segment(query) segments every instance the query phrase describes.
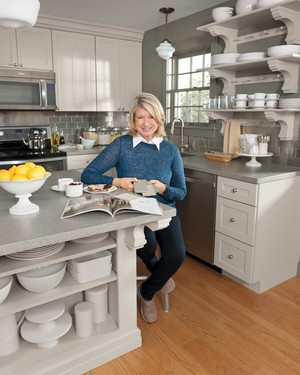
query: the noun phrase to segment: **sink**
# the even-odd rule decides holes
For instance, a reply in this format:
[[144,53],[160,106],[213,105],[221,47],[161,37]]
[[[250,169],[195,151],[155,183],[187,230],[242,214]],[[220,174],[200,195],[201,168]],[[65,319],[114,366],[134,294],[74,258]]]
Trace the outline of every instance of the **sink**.
[[195,155],[188,153],[180,153],[180,154],[182,158],[190,156],[195,156]]

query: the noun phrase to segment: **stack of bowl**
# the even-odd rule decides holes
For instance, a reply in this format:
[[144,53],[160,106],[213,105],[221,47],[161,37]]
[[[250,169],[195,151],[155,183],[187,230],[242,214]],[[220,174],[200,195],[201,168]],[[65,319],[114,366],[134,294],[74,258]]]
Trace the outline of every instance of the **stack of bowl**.
[[234,8],[228,7],[217,7],[219,8],[214,8],[212,11],[212,16],[214,20],[216,22],[224,20],[229,18],[232,17]]

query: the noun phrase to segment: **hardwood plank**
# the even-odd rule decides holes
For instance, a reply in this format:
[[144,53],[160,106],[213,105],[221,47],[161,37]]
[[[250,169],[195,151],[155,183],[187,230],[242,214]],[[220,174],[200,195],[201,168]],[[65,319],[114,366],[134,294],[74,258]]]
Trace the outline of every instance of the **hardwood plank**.
[[[300,278],[296,277],[260,295],[253,292],[187,256],[183,265],[174,278],[177,287],[170,297],[170,310],[166,314],[162,308],[162,297],[159,293],[155,298],[159,316],[158,322],[151,324],[145,323],[138,313],[138,325],[142,332],[143,346],[119,358],[90,371],[87,375],[178,375],[299,375],[300,368]],[[141,275],[146,273],[144,266],[138,261],[138,268]]]

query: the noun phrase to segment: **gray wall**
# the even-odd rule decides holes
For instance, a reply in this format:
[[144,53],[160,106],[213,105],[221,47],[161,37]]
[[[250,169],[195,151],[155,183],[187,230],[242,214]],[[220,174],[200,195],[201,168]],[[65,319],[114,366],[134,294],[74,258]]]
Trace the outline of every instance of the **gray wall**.
[[[172,22],[168,23],[168,38],[176,49],[175,53],[183,53],[199,49],[199,46],[204,48],[210,45],[212,53],[221,53],[223,50],[223,41],[218,38],[213,38],[207,33],[197,31],[197,27],[213,22],[211,15],[212,8],[205,10]],[[165,61],[159,58],[156,52],[156,48],[164,38],[164,26],[147,31],[144,36],[143,49],[143,91],[152,93],[158,97],[165,106]],[[266,126],[252,126],[250,121],[248,127],[247,132],[272,136],[269,146],[269,151],[273,152],[272,162],[284,165],[288,165],[300,167],[300,129],[299,124],[296,124],[295,140],[291,141],[281,141],[278,137],[280,127],[276,124],[269,124]],[[185,128],[185,141],[189,141],[191,145],[190,152],[198,154],[208,150],[213,150],[222,151],[223,137],[220,133],[221,125],[221,121],[211,121],[209,125],[200,127],[198,126]],[[300,97],[299,93],[291,95],[285,95],[281,90],[281,83],[275,83],[266,85],[250,85],[237,87],[236,93],[276,92],[285,97]],[[266,39],[253,43],[248,43],[239,47],[239,52],[256,51],[265,51],[270,46],[278,44],[284,44],[284,36],[279,36],[275,38]],[[222,87],[219,80],[212,80],[211,87],[211,98],[218,95],[222,92]],[[168,135],[169,140],[179,145],[179,129],[178,129],[174,136]],[[235,6],[236,1],[226,1],[221,6]],[[274,22],[274,24],[262,25],[262,30],[279,24]],[[262,162],[271,162],[271,158],[267,158]],[[169,21],[172,21],[172,13],[169,17]],[[245,33],[249,33],[253,30],[246,30]],[[168,124],[166,127],[168,132]]]

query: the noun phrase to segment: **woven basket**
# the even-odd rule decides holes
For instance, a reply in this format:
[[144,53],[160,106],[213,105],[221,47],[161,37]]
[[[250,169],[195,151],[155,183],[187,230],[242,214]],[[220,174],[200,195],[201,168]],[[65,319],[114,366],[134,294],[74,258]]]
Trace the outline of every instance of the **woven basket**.
[[229,153],[225,153],[214,151],[209,151],[204,153],[207,159],[212,160],[224,162],[230,162],[234,156],[234,154]]

